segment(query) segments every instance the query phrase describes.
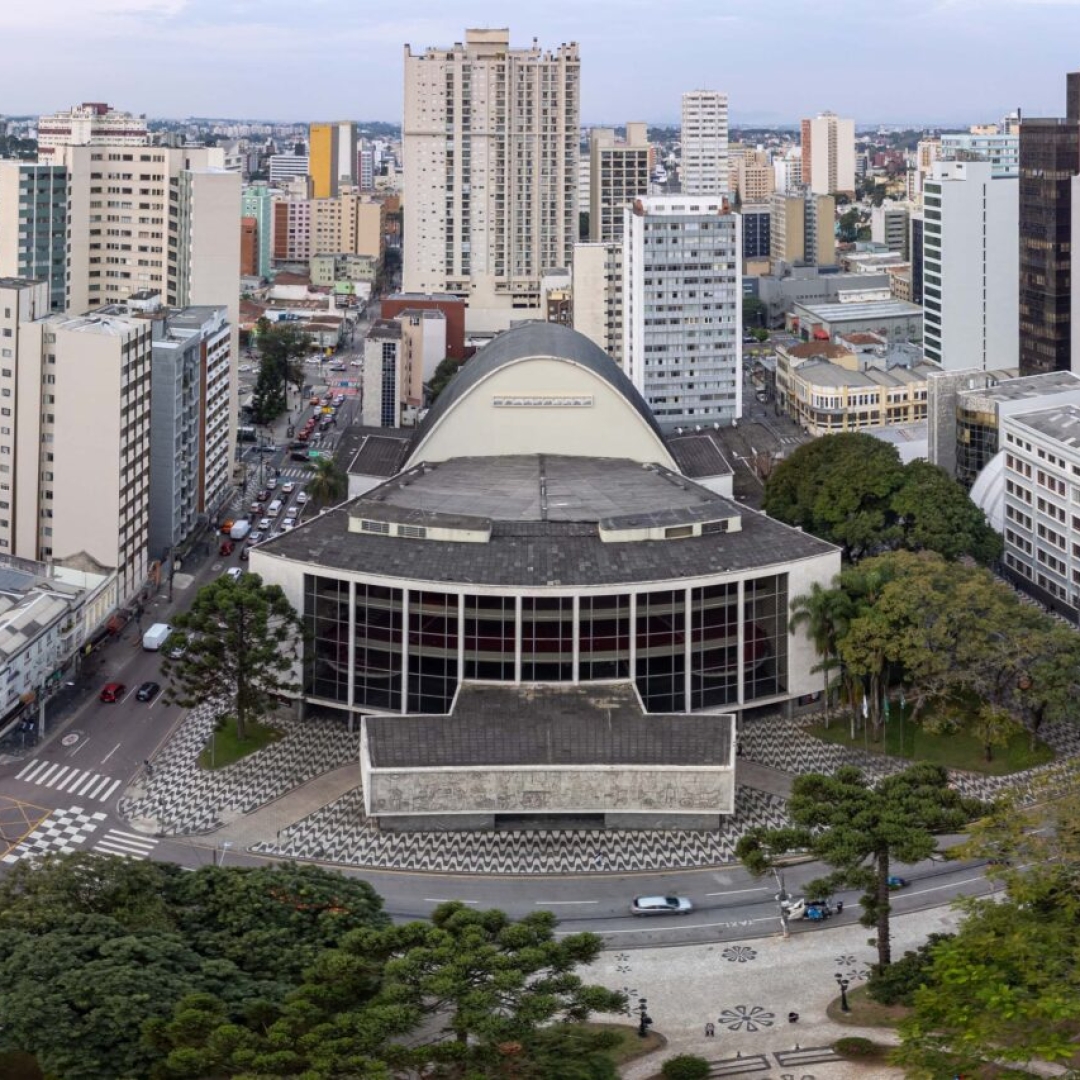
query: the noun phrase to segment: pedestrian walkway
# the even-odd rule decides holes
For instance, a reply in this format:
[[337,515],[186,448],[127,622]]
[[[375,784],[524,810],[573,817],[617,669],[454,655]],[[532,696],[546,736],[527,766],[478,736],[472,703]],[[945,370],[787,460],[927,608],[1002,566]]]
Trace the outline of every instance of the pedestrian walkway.
[[[687,1053],[698,1054],[715,1064],[711,1076],[749,1076],[757,1080],[778,1080],[785,1075],[798,1080],[883,1080],[903,1077],[902,1070],[875,1063],[872,1067],[840,1060],[830,1047],[839,1038],[856,1034],[879,1042],[896,1042],[896,1033],[886,1028],[866,1029],[839,1024],[827,1017],[826,1008],[838,996],[837,972],[854,988],[864,983],[876,958],[866,928],[853,924],[783,938],[780,934],[736,943],[605,951],[592,966],[579,972],[584,980],[626,993],[631,1008],[625,1022],[635,1022],[639,1000],[645,998],[654,1029],[668,1039],[664,1050],[623,1067],[624,1080],[644,1080],[657,1074],[664,1059]],[[959,915],[949,908],[893,917],[894,956],[923,943],[929,933],[953,930]]]
[[83,770],[42,759],[35,758],[30,760],[14,778],[30,784],[48,788],[86,799],[101,802],[107,801],[119,787],[121,781],[90,770]]
[[88,811],[79,805],[53,811],[46,817],[25,837],[0,858],[0,863],[13,864],[26,857],[38,857],[55,853],[68,854],[78,849],[98,830],[106,817],[105,813]]
[[109,829],[93,847],[94,851],[103,854],[110,854],[138,860],[147,859],[158,844],[158,840],[138,834],[113,829]]

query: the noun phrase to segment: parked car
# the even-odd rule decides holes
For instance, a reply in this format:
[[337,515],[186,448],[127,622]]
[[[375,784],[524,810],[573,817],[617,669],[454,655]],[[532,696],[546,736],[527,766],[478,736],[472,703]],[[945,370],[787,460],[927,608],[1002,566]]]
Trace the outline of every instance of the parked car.
[[234,545],[232,539],[224,539],[219,546],[219,555],[224,556],[232,556],[234,549]]
[[104,686],[99,696],[100,701],[106,703],[115,703],[121,700],[126,692],[126,687],[123,683],[115,682],[110,682]]
[[167,640],[164,646],[164,652],[167,658],[175,660],[183,657],[186,653],[188,645],[188,641],[187,636],[183,633],[174,631]]
[[141,702],[150,702],[160,692],[161,688],[159,683],[151,681],[147,681],[140,685],[136,693],[136,699]]
[[669,896],[641,896],[633,899],[630,908],[631,914],[639,916],[674,914],[688,914],[694,909],[691,901],[685,897]]
[[233,567],[228,569],[223,576],[230,578],[235,582],[239,581],[244,572],[242,568],[237,567]]

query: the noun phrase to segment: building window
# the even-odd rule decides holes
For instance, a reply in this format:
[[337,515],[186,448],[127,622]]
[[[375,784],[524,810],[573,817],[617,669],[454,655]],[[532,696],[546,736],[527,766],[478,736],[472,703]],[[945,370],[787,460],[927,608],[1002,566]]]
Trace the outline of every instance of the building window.
[[744,700],[748,702],[757,698],[768,697],[785,692],[787,685],[787,660],[788,638],[787,608],[788,604],[786,575],[773,575],[746,582],[744,589]]
[[629,678],[630,599],[628,595],[605,596],[581,597],[579,604],[579,673],[582,680]]
[[573,602],[571,597],[525,597],[522,603],[522,682],[570,681],[573,676]]
[[691,707],[695,709],[731,704],[738,701],[738,671],[739,663],[737,586],[733,583],[693,589],[691,604]]
[[636,683],[647,712],[683,712],[685,708],[685,599],[682,590],[638,594],[636,620]]
[[515,677],[515,602],[513,597],[483,596],[467,596],[465,603],[465,678],[482,680],[513,681]]
[[410,593],[409,616],[409,647],[408,712],[439,713],[449,712],[458,683],[458,599],[455,594],[425,593]]

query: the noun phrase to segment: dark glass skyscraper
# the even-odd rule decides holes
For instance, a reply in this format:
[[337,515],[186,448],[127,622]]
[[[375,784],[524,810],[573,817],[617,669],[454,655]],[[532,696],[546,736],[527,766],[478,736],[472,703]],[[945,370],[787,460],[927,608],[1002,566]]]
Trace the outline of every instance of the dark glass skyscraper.
[[1067,118],[1023,119],[1020,130],[1019,199],[1019,359],[1021,375],[1071,369],[1071,257],[1072,179],[1080,170],[1080,72],[1067,75]]

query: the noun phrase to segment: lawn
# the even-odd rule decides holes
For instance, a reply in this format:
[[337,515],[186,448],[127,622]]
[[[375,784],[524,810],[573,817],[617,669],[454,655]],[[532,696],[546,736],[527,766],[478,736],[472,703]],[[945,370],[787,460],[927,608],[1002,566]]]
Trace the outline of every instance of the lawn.
[[846,1013],[841,1010],[839,996],[827,1006],[827,1016],[835,1022],[858,1027],[894,1028],[912,1011],[904,1005],[885,1006],[869,997],[866,987],[862,986],[849,991],[847,996],[851,1012]]
[[199,758],[200,767],[207,769],[218,769],[223,768],[279,740],[283,732],[270,726],[256,723],[249,723],[243,740],[238,740],[235,719],[228,716],[221,728],[212,733]]
[[596,1023],[587,1023],[581,1026],[590,1031],[597,1032],[612,1032],[620,1036],[620,1042],[606,1052],[616,1066],[621,1065],[659,1049],[666,1044],[666,1038],[650,1030],[645,1038],[640,1038],[637,1033],[638,1029],[636,1025]]
[[[825,742],[866,749],[871,752],[991,775],[1004,775],[1024,770],[1053,761],[1054,754],[1050,747],[1038,740],[1031,746],[1030,734],[1026,730],[1013,735],[1007,744],[993,747],[993,760],[987,763],[982,743],[965,728],[947,733],[933,733],[923,728],[921,724],[900,718],[910,715],[910,707],[902,711],[895,702],[891,709],[889,722],[884,726],[884,742],[879,738],[875,741],[872,733],[858,727],[853,741],[850,734],[850,717],[835,715],[828,728],[819,723],[807,729],[809,734]],[[952,704],[950,711],[954,716],[958,709]]]

